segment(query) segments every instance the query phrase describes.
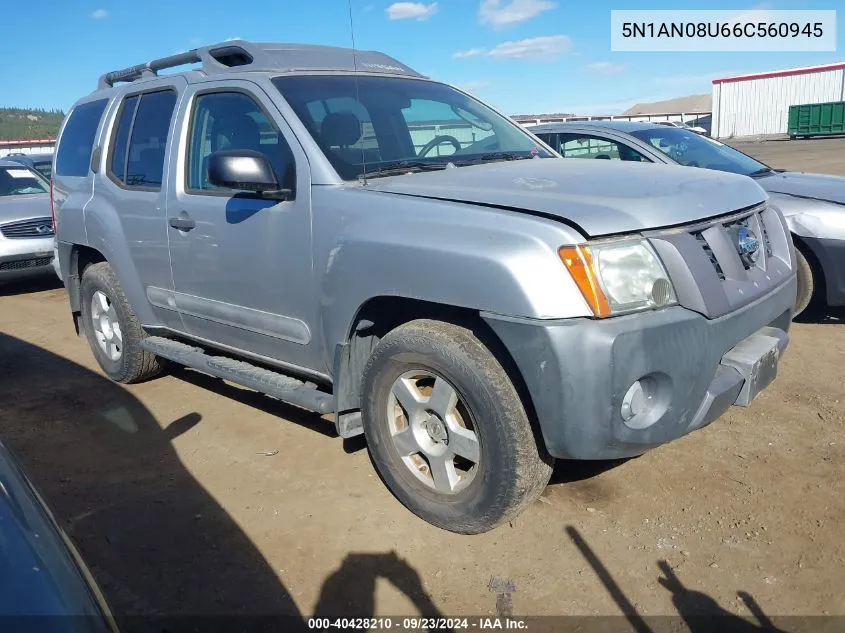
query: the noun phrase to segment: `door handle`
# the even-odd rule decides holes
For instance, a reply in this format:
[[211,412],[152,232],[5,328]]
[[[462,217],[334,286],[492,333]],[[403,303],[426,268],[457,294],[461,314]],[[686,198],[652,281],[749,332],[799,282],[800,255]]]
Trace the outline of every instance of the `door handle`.
[[189,231],[196,227],[196,222],[184,213],[179,216],[169,218],[169,225],[173,228],[183,231]]

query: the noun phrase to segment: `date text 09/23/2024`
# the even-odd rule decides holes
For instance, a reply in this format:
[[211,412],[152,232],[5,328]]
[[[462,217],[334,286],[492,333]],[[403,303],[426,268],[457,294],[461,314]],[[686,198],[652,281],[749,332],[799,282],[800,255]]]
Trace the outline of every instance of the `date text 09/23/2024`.
[[308,629],[319,631],[339,630],[344,631],[365,630],[426,631],[452,631],[465,630],[482,631],[505,630],[523,630],[527,629],[527,624],[523,619],[503,617],[455,618],[437,618],[415,617],[395,618],[312,618],[308,620]]

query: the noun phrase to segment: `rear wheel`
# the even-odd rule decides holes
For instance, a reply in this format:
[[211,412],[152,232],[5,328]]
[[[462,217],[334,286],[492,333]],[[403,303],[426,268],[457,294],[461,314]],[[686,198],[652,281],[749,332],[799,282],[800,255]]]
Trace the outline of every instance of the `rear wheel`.
[[165,362],[141,348],[141,342],[146,336],[137,318],[132,310],[112,269],[106,261],[87,266],[83,272],[81,285],[82,319],[85,335],[98,363],[109,378],[119,383],[133,383],[154,377],[162,371]]
[[470,330],[452,324],[430,320],[416,320],[393,330],[380,341],[365,368],[363,413],[364,429],[373,462],[388,487],[407,508],[428,522],[450,531],[469,534],[487,531],[514,516],[540,495],[550,478],[553,460],[538,448],[526,411],[514,386],[496,358]]

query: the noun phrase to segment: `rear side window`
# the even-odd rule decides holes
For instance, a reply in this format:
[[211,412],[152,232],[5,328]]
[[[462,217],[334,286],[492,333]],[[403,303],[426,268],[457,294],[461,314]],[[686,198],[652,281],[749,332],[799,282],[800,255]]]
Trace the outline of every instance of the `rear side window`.
[[102,99],[79,105],[73,110],[63,131],[59,144],[56,160],[56,174],[60,176],[86,176],[90,168],[92,151],[98,125],[107,103],[109,99]]
[[165,155],[168,133],[176,102],[176,93],[170,89],[129,97],[122,106],[112,144],[109,166],[109,175],[115,180],[127,187],[157,190],[162,186]]

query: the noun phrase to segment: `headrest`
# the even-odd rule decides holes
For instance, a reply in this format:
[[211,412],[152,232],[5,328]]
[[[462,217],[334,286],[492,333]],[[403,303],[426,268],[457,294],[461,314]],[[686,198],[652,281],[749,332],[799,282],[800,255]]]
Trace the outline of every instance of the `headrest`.
[[245,114],[228,116],[218,122],[215,127],[217,133],[225,137],[226,142],[222,143],[221,149],[257,149],[260,144],[261,134],[258,123],[251,117]]
[[320,131],[320,137],[323,143],[328,146],[339,146],[343,147],[355,144],[361,138],[362,132],[362,128],[361,123],[354,113],[346,111],[329,113],[324,118],[321,124]]

